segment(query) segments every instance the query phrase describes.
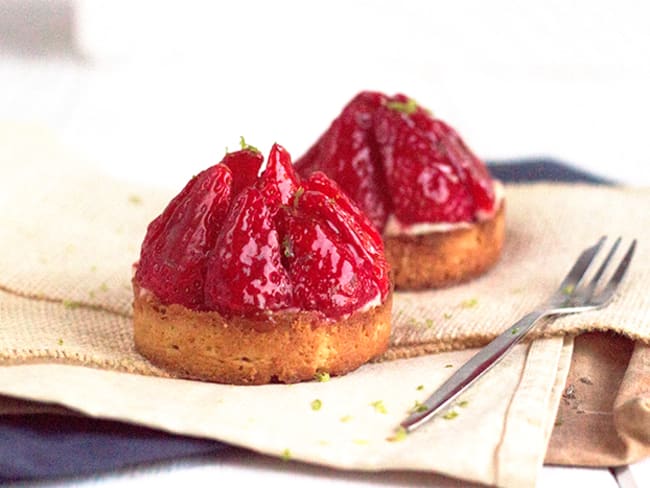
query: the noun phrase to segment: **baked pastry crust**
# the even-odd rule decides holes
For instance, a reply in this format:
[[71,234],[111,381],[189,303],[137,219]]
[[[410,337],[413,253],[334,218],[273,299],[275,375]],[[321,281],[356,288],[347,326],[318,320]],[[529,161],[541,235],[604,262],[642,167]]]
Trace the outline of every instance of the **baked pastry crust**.
[[414,235],[403,234],[393,235],[384,235],[385,255],[391,267],[395,288],[416,290],[431,288],[440,288],[467,281],[484,273],[497,262],[500,256],[505,236],[505,200],[502,199],[499,208],[492,218],[448,231]]
[[243,317],[226,318],[215,311],[195,311],[178,304],[164,305],[152,293],[142,290],[134,281],[134,338],[137,351],[155,364],[180,377],[232,384],[292,383],[312,379],[317,373],[326,372],[333,376],[352,371],[387,349],[390,335],[392,292],[383,303],[366,311],[358,311],[345,318],[334,321],[312,311],[278,312],[270,314],[262,320]]

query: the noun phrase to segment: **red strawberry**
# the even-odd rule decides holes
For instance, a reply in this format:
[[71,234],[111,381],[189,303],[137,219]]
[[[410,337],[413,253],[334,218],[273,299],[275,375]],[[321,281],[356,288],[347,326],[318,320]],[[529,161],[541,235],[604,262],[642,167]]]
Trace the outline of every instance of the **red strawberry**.
[[427,112],[403,95],[399,95],[389,100],[375,112],[374,132],[380,151],[396,217],[403,223],[472,221],[478,209],[490,210],[493,204],[492,185],[484,165],[466,147],[455,132],[443,122],[432,118]]
[[329,128],[296,164],[297,172],[305,178],[314,171],[318,170],[335,180],[348,195],[363,208],[374,225],[382,230],[390,210],[390,202],[385,189],[385,183],[372,134],[373,114],[385,101],[386,96],[375,92],[361,92],[343,110],[339,117],[335,119]]
[[151,291],[165,304],[175,303],[196,309],[204,308],[203,293],[207,252],[213,247],[223,219],[230,204],[232,181],[231,171],[226,165],[218,164],[207,169],[191,179],[181,192],[172,200],[164,211],[148,227],[136,273],[136,281],[143,287]]
[[254,315],[263,311],[273,311],[293,307],[293,289],[288,273],[282,266],[278,234],[272,219],[273,212],[268,203],[268,198],[255,188],[251,187],[244,190],[236,200],[227,216],[208,262],[207,276],[205,287],[205,299],[208,306],[225,314]]
[[373,277],[378,290],[384,298],[389,290],[387,270],[381,237],[369,221],[341,190],[337,186],[334,182],[321,173],[317,171],[303,184],[306,190],[299,203],[301,211],[320,220],[342,237],[343,241],[349,244],[351,250],[355,256],[355,267],[364,268]]
[[[140,285],[151,290],[165,303],[178,303],[197,310],[216,310],[227,315],[243,315],[253,317],[275,311],[296,309],[317,310],[332,318],[353,312],[379,295],[383,300],[390,291],[381,238],[359,209],[323,173],[317,173],[304,183],[295,175],[289,154],[280,145],[274,145],[265,172],[257,178],[261,156],[247,149],[227,155],[223,163],[208,169],[194,178],[149,227],[136,277]],[[243,188],[238,196],[234,193],[238,188]]]
[[233,176],[232,191],[232,195],[238,195],[244,188],[252,185],[256,182],[258,173],[263,161],[263,157],[257,149],[249,145],[247,145],[242,136],[241,140],[242,150],[234,152],[228,152],[221,162],[228,166],[231,170]]
[[297,176],[294,170],[289,153],[283,147],[278,144],[274,144],[270,152],[266,168],[258,182],[258,187],[268,201],[278,205],[287,205],[295,192],[299,185]]
[[291,213],[285,210],[284,214],[286,231],[283,239],[284,259],[292,280],[296,305],[305,310],[318,310],[330,317],[336,317],[353,312],[373,299],[378,293],[377,285],[367,268],[359,265],[356,249],[331,227],[328,222],[315,218],[304,212]]

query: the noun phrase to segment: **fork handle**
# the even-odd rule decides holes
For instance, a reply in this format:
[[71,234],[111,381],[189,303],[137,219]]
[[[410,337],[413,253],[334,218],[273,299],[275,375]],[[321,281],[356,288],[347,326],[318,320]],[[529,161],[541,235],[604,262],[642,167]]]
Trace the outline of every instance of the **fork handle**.
[[535,324],[538,320],[550,312],[544,309],[540,309],[529,313],[503,332],[476,354],[456,372],[437,390],[423,403],[422,411],[413,413],[400,424],[402,428],[409,432],[414,430],[433,416],[452,401],[469,386],[498,363],[525,335]]

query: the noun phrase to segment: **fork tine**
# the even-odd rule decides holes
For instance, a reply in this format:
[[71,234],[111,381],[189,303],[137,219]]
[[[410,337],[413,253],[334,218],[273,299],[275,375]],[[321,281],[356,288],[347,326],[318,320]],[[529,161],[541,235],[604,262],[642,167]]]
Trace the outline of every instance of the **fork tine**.
[[623,238],[619,236],[610,250],[608,254],[595,274],[588,285],[584,295],[586,299],[590,299],[592,296],[598,283],[612,258],[619,246]]
[[600,305],[604,304],[611,299],[618,286],[623,279],[628,269],[636,248],[637,241],[635,238],[631,244],[622,260],[613,275],[610,279],[605,288],[596,299],[597,303]]
[[595,245],[584,250],[579,257],[559,287],[560,294],[571,294],[565,291],[566,290],[575,288],[584,275],[594,258],[601,248],[607,237],[603,235]]

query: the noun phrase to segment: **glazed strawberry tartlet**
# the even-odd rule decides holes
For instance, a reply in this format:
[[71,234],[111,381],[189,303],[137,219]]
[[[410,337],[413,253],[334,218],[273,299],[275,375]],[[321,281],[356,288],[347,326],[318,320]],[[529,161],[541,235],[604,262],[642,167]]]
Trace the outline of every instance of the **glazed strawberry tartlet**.
[[503,186],[492,179],[484,163],[472,153],[454,129],[409,98],[400,94],[392,97],[376,92],[362,92],[352,99],[318,141],[296,162],[296,171],[304,178],[316,171],[322,172],[334,180],[359,205],[382,235],[387,259],[392,268],[395,288],[418,289],[442,287],[468,280],[485,272],[498,261],[503,244],[505,231]]
[[390,333],[391,290],[381,237],[358,207],[325,175],[317,171],[304,180],[295,174],[288,151],[274,144],[264,171],[258,176],[263,160],[260,152],[242,143],[242,150],[227,154],[221,162],[195,176],[148,227],[134,275],[134,337],[137,351],[176,376],[233,384],[288,383],[311,379],[320,373],[339,375],[349,372],[386,350]]

